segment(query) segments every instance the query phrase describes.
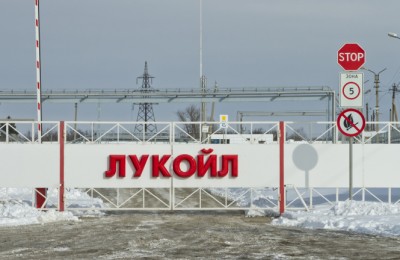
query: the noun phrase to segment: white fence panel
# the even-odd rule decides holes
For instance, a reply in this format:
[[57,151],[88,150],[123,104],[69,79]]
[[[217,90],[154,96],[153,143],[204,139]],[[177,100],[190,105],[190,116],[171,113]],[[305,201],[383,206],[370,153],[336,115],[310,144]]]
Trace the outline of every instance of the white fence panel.
[[[161,144],[143,145],[121,144],[74,144],[65,146],[65,187],[86,188],[90,187],[105,188],[170,188],[173,177],[173,186],[178,188],[189,187],[251,187],[278,186],[279,180],[279,148],[277,144],[265,145],[199,145],[194,144],[186,145],[165,145]],[[186,178],[181,178],[174,173],[172,165],[174,159],[181,154],[187,154],[196,159],[202,148],[209,149],[213,149],[212,154],[217,155],[218,160],[217,169],[221,171],[222,163],[221,156],[226,155],[234,154],[238,156],[238,177],[231,177],[231,170],[226,177],[211,177],[209,171],[204,177],[197,177],[197,171],[193,176]],[[114,177],[105,177],[105,173],[109,168],[109,155],[126,155],[126,177],[118,177],[118,170]],[[163,155],[171,155],[171,158],[164,164],[166,169],[171,173],[172,178],[163,177],[161,173],[159,177],[152,177],[152,155],[159,155],[160,159]],[[135,170],[134,166],[129,160],[128,155],[135,155],[140,159],[142,155],[149,155],[146,165],[140,177],[133,177]],[[186,165],[182,161],[181,166],[182,170],[186,170]]]
[[218,164],[217,169],[221,169],[222,160],[221,156],[234,154],[238,156],[238,177],[231,177],[230,172],[227,176],[214,178],[208,173],[203,177],[199,178],[196,174],[188,178],[174,177],[174,187],[180,188],[187,187],[206,187],[231,188],[240,187],[244,188],[259,187],[275,187],[279,186],[279,148],[278,144],[258,145],[245,144],[237,145],[232,144],[208,145],[198,145],[194,144],[186,145],[173,145],[173,150],[174,158],[179,155],[184,154],[189,154],[195,158],[200,154],[202,149],[213,149],[212,154],[218,155]]
[[2,158],[0,165],[0,187],[26,188],[43,187],[59,187],[59,170],[60,166],[59,151],[59,144],[10,144],[1,144],[0,154],[0,158]]
[[373,145],[355,145],[354,153],[360,154],[364,157],[359,161],[355,161],[355,164],[358,165],[358,171],[362,171],[364,180],[363,187],[373,187],[377,188],[382,187],[400,187],[400,168],[399,166],[400,144],[392,144],[388,145],[382,144],[375,144]]
[[[315,187],[326,188],[349,187],[349,144],[287,144],[285,147],[285,183],[289,185],[293,185],[297,187]],[[400,171],[398,165],[398,155],[400,151],[400,144],[375,144],[371,145],[357,144],[353,144],[353,187],[379,188],[380,187],[400,187]]]
[[134,168],[127,156],[126,161],[126,178],[118,177],[118,170],[114,177],[109,178],[105,177],[105,173],[109,168],[109,155],[137,155],[139,159],[141,155],[169,155],[171,154],[171,145],[146,145],[124,144],[72,144],[65,146],[65,186],[77,188],[145,188],[168,188],[172,185],[170,178],[153,178],[151,174],[151,158],[148,159],[144,170],[140,178],[133,178]]
[[348,145],[320,144],[310,145],[312,144],[287,144],[285,147],[285,183],[289,185],[293,185],[297,187],[347,187],[349,182],[348,174],[349,164]]

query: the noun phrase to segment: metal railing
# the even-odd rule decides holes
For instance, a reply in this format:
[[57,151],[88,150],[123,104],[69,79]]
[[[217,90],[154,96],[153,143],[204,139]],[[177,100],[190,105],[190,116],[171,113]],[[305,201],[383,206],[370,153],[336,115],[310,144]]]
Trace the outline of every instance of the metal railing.
[[[293,210],[303,209],[307,211],[313,209],[316,205],[327,204],[333,205],[338,202],[349,201],[349,188],[301,188],[291,185],[286,185],[285,189],[286,195],[286,209]],[[383,203],[387,203],[395,205],[400,203],[400,187],[396,188],[390,187],[386,188],[359,187],[353,188],[352,195],[352,200],[361,201],[363,202],[368,201]]]
[[[219,122],[101,122],[81,122],[67,121],[65,129],[66,142],[70,144],[77,143],[121,143],[125,142],[142,143],[187,143],[210,144],[222,144],[237,143],[256,144],[275,143],[278,139],[278,122],[274,121],[238,122],[229,122],[224,125]],[[58,142],[59,138],[58,127],[60,122],[50,121],[44,121],[40,123],[42,130],[42,135],[38,136],[39,123],[32,121],[0,121],[0,143],[23,143]],[[285,122],[286,142],[329,143],[347,143],[348,139],[337,130],[336,122]],[[366,144],[385,144],[400,143],[400,125],[396,122],[366,122],[367,127],[361,135],[354,137],[355,143]],[[157,126],[155,132],[146,132],[147,126],[151,124]],[[143,130],[137,131],[139,124]]]

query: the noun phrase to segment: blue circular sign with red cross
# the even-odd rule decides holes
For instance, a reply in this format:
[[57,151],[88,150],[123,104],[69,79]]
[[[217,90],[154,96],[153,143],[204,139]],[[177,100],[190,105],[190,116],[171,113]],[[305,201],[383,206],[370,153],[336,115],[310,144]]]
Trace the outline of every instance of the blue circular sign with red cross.
[[358,110],[350,108],[345,110],[340,113],[337,119],[337,126],[340,132],[344,135],[349,137],[353,137],[358,135],[361,134],[365,127],[366,122],[365,121],[364,115]]

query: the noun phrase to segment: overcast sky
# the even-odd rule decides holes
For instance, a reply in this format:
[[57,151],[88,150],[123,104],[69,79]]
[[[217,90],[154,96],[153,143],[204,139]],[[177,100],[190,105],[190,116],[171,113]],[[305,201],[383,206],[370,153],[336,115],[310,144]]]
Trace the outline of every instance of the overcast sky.
[[[338,49],[344,44],[350,42],[359,43],[366,51],[366,67],[377,72],[387,67],[381,78],[381,104],[388,108],[382,111],[384,119],[388,117],[388,111],[391,100],[388,90],[392,84],[400,82],[400,40],[389,38],[386,34],[391,31],[400,33],[400,0],[375,1],[369,0],[339,0],[333,1],[313,0],[274,1],[264,0],[203,0],[203,68],[210,88],[216,80],[221,88],[255,86],[259,87],[290,86],[328,86],[338,91],[340,69],[336,57]],[[138,88],[135,78],[143,73],[144,62],[148,60],[150,74],[156,77],[153,83],[154,88],[195,88],[199,86],[199,0],[41,0],[42,74],[43,89],[121,89]],[[35,59],[34,0],[1,0],[0,17],[0,89],[35,89]],[[0,119],[10,115],[22,118],[36,118],[32,105],[18,105],[23,112],[17,113],[14,105],[0,104]],[[58,114],[44,105],[44,120],[73,120],[73,105],[57,105],[62,114]],[[124,115],[106,112],[111,108],[104,104],[102,111],[102,120],[124,120],[132,118],[129,105],[120,105],[119,111],[128,111]],[[175,120],[174,109],[169,112],[155,108],[159,120]],[[86,108],[87,118],[96,119],[96,104]],[[372,74],[365,72],[366,89],[371,88],[373,81]],[[375,105],[375,94],[370,92],[365,99],[371,106]],[[266,107],[249,107],[248,110],[272,110],[274,106]],[[218,105],[216,113],[228,113],[222,105]],[[246,104],[241,104],[241,110],[247,110]]]

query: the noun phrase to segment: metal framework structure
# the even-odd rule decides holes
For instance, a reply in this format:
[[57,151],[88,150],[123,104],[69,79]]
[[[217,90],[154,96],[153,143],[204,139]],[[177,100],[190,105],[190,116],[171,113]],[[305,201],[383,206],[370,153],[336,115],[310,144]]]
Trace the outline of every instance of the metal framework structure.
[[[311,101],[322,101],[326,102],[326,113],[328,121],[333,121],[335,117],[335,108],[336,100],[335,93],[330,87],[322,86],[308,86],[304,87],[253,87],[231,88],[208,89],[204,90],[197,88],[159,89],[148,92],[144,95],[141,89],[132,90],[128,89],[116,90],[64,90],[42,90],[42,102],[77,103],[93,103],[97,104],[101,102],[117,103],[145,103],[149,104],[162,103],[185,103],[208,102],[257,102],[302,101],[306,102]],[[0,92],[0,103],[35,102],[37,97],[36,91],[30,90],[5,90]]]
[[[139,104],[139,109],[137,118],[137,122],[155,122],[155,118],[153,109],[153,105],[154,104],[145,102]],[[155,91],[156,90],[152,88],[150,84],[152,80],[154,77],[150,75],[149,76],[147,61],[146,61],[143,75],[137,78],[138,79],[142,79],[142,86],[140,90],[143,95],[143,99],[145,100],[148,98],[147,94]],[[139,124],[140,125],[136,125],[135,130],[137,132],[142,132],[149,133],[153,133],[157,132],[157,128],[155,124],[145,124],[143,130],[143,125]]]

